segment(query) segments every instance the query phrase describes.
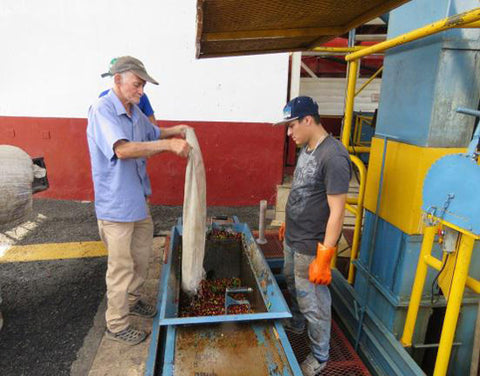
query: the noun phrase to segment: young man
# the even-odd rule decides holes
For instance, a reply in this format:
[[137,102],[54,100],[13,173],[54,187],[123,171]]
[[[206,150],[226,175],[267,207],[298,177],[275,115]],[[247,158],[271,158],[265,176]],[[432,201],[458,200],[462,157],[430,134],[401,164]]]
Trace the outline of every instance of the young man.
[[284,108],[284,120],[277,124],[287,124],[288,134],[302,148],[298,158],[291,189],[286,206],[286,223],[279,233],[282,241],[284,236],[284,272],[292,302],[291,307],[293,318],[286,324],[286,329],[298,333],[302,333],[306,322],[311,345],[311,352],[300,366],[305,376],[318,375],[326,366],[329,355],[329,350],[331,319],[331,298],[327,285],[331,282],[330,262],[333,255],[343,227],[344,211],[351,173],[350,159],[347,151],[341,143],[327,133],[321,123],[317,104],[309,97],[302,96],[292,99]]
[[184,125],[161,129],[152,124],[137,106],[143,93],[143,88],[147,81],[154,84],[158,84],[146,71],[144,66],[139,60],[129,56],[125,56],[117,59],[110,69],[114,82],[113,88],[90,107],[88,115],[87,137],[90,154],[95,195],[95,206],[100,236],[108,249],[108,265],[106,278],[107,290],[107,308],[106,312],[107,338],[131,345],[139,343],[145,339],[147,334],[130,326],[129,315],[152,317],[156,314],[156,308],[140,299],[142,287],[146,278],[149,258],[153,239],[153,223],[150,215],[147,201],[152,192],[146,168],[146,158],[162,152],[169,151],[183,157],[189,156],[190,147],[184,139],[164,139],[176,135],[183,135],[188,126]]

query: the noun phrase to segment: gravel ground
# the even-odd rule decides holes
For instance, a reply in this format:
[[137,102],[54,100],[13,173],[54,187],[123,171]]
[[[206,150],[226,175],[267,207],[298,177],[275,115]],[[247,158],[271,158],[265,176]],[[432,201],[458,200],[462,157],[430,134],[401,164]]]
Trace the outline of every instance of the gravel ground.
[[98,307],[105,293],[106,257],[84,259],[0,264],[0,277],[3,302],[4,327],[0,332],[0,374],[7,376],[33,375],[40,376],[56,376],[69,375],[72,362],[76,359],[76,354],[83,344],[83,340],[92,325]]
[[[3,300],[1,307],[5,322],[0,334],[0,375],[11,376],[54,376],[69,375],[71,366],[91,326],[98,307],[105,293],[106,256],[97,258],[0,264],[0,289]],[[93,203],[43,199],[34,199],[32,218],[36,218],[40,214],[44,216],[37,226],[16,243],[21,245],[99,240],[98,231]],[[170,230],[182,213],[182,208],[152,205],[151,210],[155,225],[155,234],[158,235]],[[252,229],[258,228],[258,205],[249,207],[213,207],[208,209],[208,216],[223,215],[236,215],[241,222],[247,222]],[[4,227],[2,231],[9,230]]]
[[[34,218],[39,214],[46,216],[35,230],[30,232],[16,244],[34,244],[60,242],[70,242],[99,240],[98,230],[93,203],[89,202],[81,202],[61,200],[41,199],[37,199],[33,201],[33,212],[30,218]],[[171,230],[171,228],[182,214],[182,206],[171,206],[151,205],[151,211],[155,226],[155,234],[157,235]],[[248,223],[251,229],[258,229],[258,206],[248,206],[244,207],[212,207],[207,209],[207,216],[226,215],[230,216],[236,215],[240,221]],[[8,230],[8,228],[4,228],[1,230]]]

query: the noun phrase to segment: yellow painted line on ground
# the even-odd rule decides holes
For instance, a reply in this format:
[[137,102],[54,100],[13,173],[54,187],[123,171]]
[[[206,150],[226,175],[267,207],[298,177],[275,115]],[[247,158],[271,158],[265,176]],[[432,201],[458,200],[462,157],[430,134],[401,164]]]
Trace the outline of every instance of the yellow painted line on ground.
[[107,256],[107,251],[102,241],[88,241],[86,242],[54,243],[39,244],[19,246],[2,246],[0,243],[0,263],[20,262],[65,259]]

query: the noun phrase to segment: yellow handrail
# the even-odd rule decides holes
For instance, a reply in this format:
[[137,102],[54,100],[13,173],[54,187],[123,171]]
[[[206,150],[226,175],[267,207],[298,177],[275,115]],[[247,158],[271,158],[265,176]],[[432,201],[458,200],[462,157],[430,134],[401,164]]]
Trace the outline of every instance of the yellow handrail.
[[369,146],[348,146],[347,150],[351,153],[369,153],[371,149]]
[[349,53],[358,51],[368,47],[369,46],[364,46],[344,47],[330,47],[322,46],[320,47],[316,47],[312,49],[311,50],[315,52],[329,52],[342,54],[343,53]]
[[353,116],[354,99],[355,95],[355,90],[357,75],[359,64],[359,60],[355,60],[350,63],[348,78],[347,87],[347,93],[345,109],[345,113],[341,140],[343,145],[348,149],[350,142],[350,138]]
[[433,376],[444,376],[447,372],[452,347],[457,323],[465,287],[468,287],[477,293],[480,293],[480,281],[473,278],[468,275],[473,248],[476,240],[480,240],[480,236],[460,228],[441,219],[430,216],[427,218],[435,224],[427,226],[424,230],[424,236],[420,253],[409,305],[403,333],[401,340],[402,345],[408,347],[412,346],[412,340],[428,269],[429,266],[437,270],[441,270],[443,265],[447,260],[445,256],[442,261],[431,255],[431,253],[435,239],[435,235],[440,225],[444,225],[460,232],[460,240],[459,244],[455,250],[456,256],[456,260],[450,290],[448,297],[447,306],[438,349]]
[[366,81],[364,83],[357,91],[355,94],[356,97],[366,86],[368,86],[378,75],[379,74],[383,71],[383,66],[382,66]]
[[[374,116],[358,115],[357,114],[355,123],[353,140],[355,152],[357,152],[358,154],[357,147],[361,146],[362,141],[361,140],[363,125],[363,121],[367,122],[371,124],[373,117]],[[371,144],[370,143],[369,141],[367,145]],[[366,143],[365,141],[364,146]]]
[[355,272],[354,271],[354,266],[353,262],[357,259],[358,255],[358,251],[360,240],[360,236],[362,227],[363,215],[363,203],[365,190],[366,180],[366,170],[365,166],[361,160],[357,157],[353,155],[349,155],[352,161],[358,169],[359,173],[359,191],[357,203],[356,207],[355,224],[352,245],[351,250],[350,263],[348,273],[348,283],[353,284]]

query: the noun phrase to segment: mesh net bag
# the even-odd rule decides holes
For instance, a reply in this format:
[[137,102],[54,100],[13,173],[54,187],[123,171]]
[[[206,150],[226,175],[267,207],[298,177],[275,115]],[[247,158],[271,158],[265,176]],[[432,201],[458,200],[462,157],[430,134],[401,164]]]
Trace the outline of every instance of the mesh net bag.
[[183,218],[182,255],[182,290],[186,293],[191,296],[196,294],[201,281],[204,277],[203,261],[205,249],[206,223],[206,192],[205,171],[201,151],[195,133],[193,129],[188,129],[186,135],[186,140],[192,148],[190,152],[189,158],[186,170],[186,174],[184,195]]

